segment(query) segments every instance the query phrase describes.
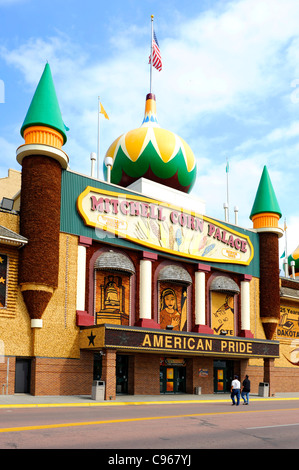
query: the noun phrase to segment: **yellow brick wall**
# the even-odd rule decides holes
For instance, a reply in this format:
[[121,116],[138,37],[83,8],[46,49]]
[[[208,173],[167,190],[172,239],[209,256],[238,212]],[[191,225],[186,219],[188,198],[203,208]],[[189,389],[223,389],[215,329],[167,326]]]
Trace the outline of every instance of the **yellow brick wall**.
[[43,325],[42,329],[31,329],[31,322],[17,282],[18,249],[0,246],[0,251],[9,255],[10,262],[9,269],[13,268],[9,275],[13,282],[9,284],[8,296],[10,300],[8,304],[12,308],[0,309],[0,338],[4,343],[4,355],[21,356],[62,357],[80,358],[79,341],[79,329],[76,325],[76,298],[77,264],[78,237],[60,233],[59,278],[59,283],[42,317]]
[[255,337],[253,338],[265,339],[265,335],[261,320],[260,319],[259,295],[260,294],[259,287],[259,280],[260,279],[253,277],[250,283],[250,319],[251,331]]
[[[23,298],[18,285],[18,276],[19,248],[3,244],[0,244],[0,253],[4,254],[8,256],[7,291],[6,304],[6,308],[0,308],[0,340],[3,347],[4,345],[4,355],[14,356],[30,356],[32,351],[31,348],[31,334],[30,319],[23,301]],[[19,233],[19,216],[15,214],[0,211],[0,224],[14,232]]]
[[23,301],[22,295],[18,287],[16,294],[16,306],[15,315],[11,316],[11,315],[0,314],[0,338],[4,343],[4,355],[11,356],[31,356],[32,352],[31,343],[31,339],[32,333],[30,323],[30,319]]
[[19,215],[11,213],[5,212],[0,211],[0,224],[8,229],[13,231],[17,233],[19,233]]
[[[34,355],[48,357],[68,357],[77,358],[80,356],[79,343],[79,329],[76,325],[76,299],[77,277],[77,267],[78,237],[61,233],[60,238],[59,265],[59,272],[58,287],[55,291],[51,299],[42,316],[43,324],[43,328],[34,330]],[[58,260],[53,260],[53,262],[58,262]]]
[[[250,283],[250,319],[251,331],[255,338],[262,339],[266,339],[262,323],[260,319],[259,294],[260,296],[259,285],[259,278],[253,277]],[[249,360],[249,365],[257,367],[263,367],[263,359],[255,358]]]

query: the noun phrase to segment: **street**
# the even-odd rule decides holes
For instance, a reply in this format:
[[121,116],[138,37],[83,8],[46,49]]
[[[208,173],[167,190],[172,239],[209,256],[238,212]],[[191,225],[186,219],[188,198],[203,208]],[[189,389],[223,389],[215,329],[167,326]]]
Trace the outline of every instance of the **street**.
[[[299,449],[299,400],[274,400],[270,399],[265,401],[251,400],[249,406],[231,406],[231,402],[163,404],[89,407],[15,408],[11,407],[0,409],[0,449],[108,449],[107,458],[115,459],[108,463],[125,464],[118,460],[128,453],[128,449],[173,450],[173,455],[178,455],[179,463],[186,467],[189,461],[187,449]],[[170,464],[165,461],[158,464]]]

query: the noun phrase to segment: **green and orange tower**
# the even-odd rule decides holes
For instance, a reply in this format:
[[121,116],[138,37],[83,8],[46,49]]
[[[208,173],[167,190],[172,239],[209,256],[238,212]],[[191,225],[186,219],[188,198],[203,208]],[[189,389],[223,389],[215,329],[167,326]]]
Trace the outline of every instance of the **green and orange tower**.
[[277,200],[270,178],[266,165],[264,167],[250,216],[253,223],[253,228],[259,233],[260,265],[260,316],[264,330],[267,339],[272,339],[279,321],[280,315],[279,262],[279,245],[278,240],[283,234],[283,230],[278,226],[278,222],[282,215]]
[[61,149],[67,140],[65,126],[63,122],[58,102],[49,64],[47,63],[37,87],[21,129],[21,134],[26,142],[17,149],[17,160],[22,166],[20,222],[20,233],[28,239],[28,243],[20,253],[19,282],[24,300],[31,319],[31,327],[42,327],[42,315],[58,284],[59,260],[60,206],[61,190],[61,172],[68,167],[68,155]]

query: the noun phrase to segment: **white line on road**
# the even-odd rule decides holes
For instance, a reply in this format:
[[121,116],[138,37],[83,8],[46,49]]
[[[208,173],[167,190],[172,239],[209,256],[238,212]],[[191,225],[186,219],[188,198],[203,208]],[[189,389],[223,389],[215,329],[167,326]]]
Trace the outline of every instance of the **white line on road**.
[[274,425],[265,426],[261,426],[253,427],[246,428],[247,430],[258,429],[274,428],[279,427],[297,426],[299,426],[299,423],[293,423],[291,424]]

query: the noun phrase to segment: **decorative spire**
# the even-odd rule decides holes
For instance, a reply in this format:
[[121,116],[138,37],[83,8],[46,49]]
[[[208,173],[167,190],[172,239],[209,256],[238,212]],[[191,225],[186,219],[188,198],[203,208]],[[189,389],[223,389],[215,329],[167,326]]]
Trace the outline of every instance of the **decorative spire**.
[[[25,139],[26,143],[32,143],[32,137],[29,137],[29,142],[26,138],[27,133],[26,130],[38,127],[37,131],[41,130],[39,126],[43,128],[50,128],[58,132],[58,137],[60,136],[61,143],[53,146],[62,146],[67,140],[66,131],[67,129],[64,124],[62,118],[49,64],[47,63],[45,66],[43,73],[37,87],[29,108],[21,129],[21,134]],[[48,143],[46,142],[38,142],[41,143]]]
[[144,118],[142,123],[142,127],[148,125],[160,127],[158,124],[157,116],[156,111],[156,99],[154,94],[150,93],[146,95],[145,111]]
[[[54,261],[59,259],[60,212],[61,194],[61,179],[62,171],[68,168],[68,156],[61,148],[66,141],[65,127],[61,115],[49,65],[46,64],[21,129],[21,134],[26,142],[18,148],[16,154],[17,160],[22,166],[22,180],[20,222],[20,233],[29,240],[20,255],[19,274],[19,282],[23,298],[29,315],[31,319],[31,328],[42,328],[42,316],[58,284],[59,270],[59,263]],[[39,345],[34,341],[33,348],[33,356],[36,347]]]
[[253,222],[253,228],[259,233],[259,257],[260,279],[260,316],[266,338],[271,340],[275,332],[280,318],[279,265],[279,257],[278,240],[283,234],[283,230],[278,227],[278,221],[281,217],[281,213],[275,194],[266,166],[264,166],[263,172],[261,177],[256,196],[250,216]]
[[277,201],[276,197],[269,175],[268,171],[265,165],[263,171],[260,181],[250,216],[250,218],[253,222],[253,225],[255,229],[269,227],[278,228],[278,221],[281,217],[281,211]]

